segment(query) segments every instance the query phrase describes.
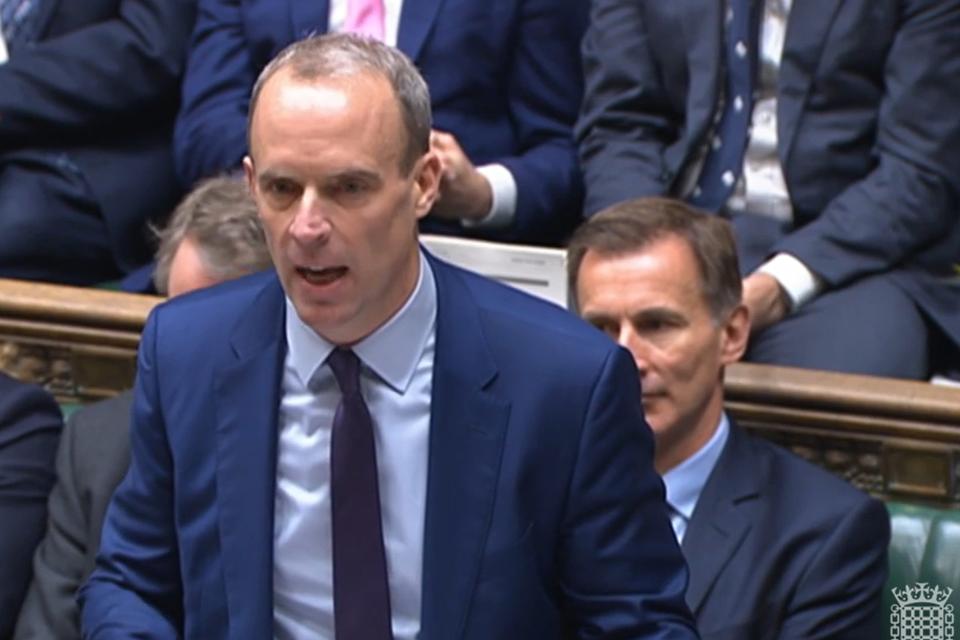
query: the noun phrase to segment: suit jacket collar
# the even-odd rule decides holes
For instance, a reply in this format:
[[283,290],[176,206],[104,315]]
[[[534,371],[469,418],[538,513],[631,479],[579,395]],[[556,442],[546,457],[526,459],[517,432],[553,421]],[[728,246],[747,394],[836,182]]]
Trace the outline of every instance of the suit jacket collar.
[[60,0],[45,0],[41,2],[35,10],[39,13],[35,16],[37,29],[36,33],[39,39],[43,39],[47,33],[55,13]]
[[412,61],[417,61],[426,40],[431,31],[444,0],[404,0],[402,7],[397,37],[397,47],[407,55]]
[[230,341],[233,356],[215,374],[214,400],[217,432],[217,512],[231,636],[239,633],[253,637],[273,637],[273,523],[277,444],[277,421],[285,347],[283,291],[275,275],[271,275],[252,303],[237,320]]
[[788,166],[788,162],[799,124],[801,115],[806,105],[824,47],[824,42],[841,4],[841,0],[804,0],[793,2],[790,10],[778,78],[777,131],[779,158],[782,167]]
[[[681,41],[686,50],[687,68],[690,75],[687,84],[689,93],[686,98],[687,104],[687,123],[697,129],[690,131],[690,141],[704,140],[719,104],[719,98],[723,85],[724,25],[724,2],[716,0],[688,0],[690,6],[685,13],[698,16],[696,20],[686,19],[681,22],[684,36]],[[668,158],[668,166],[679,167],[688,155],[695,153],[695,148],[685,148],[681,145],[668,148],[668,154],[672,150],[676,157]]]
[[760,498],[767,471],[757,456],[749,439],[731,419],[730,431],[726,445],[700,496],[682,543],[683,555],[696,559],[695,563],[688,561],[690,576],[687,594],[687,603],[695,616],[717,578],[734,554],[752,525],[748,510],[742,507],[750,502]]
[[292,37],[288,40],[291,42],[302,39],[313,33],[326,33],[328,29],[329,14],[330,10],[329,0],[302,1],[296,0],[289,3],[292,32]]
[[460,272],[428,255],[436,277],[438,301],[436,346],[431,411],[430,444],[424,549],[421,636],[422,640],[438,640],[462,636],[490,524],[510,404],[488,390],[497,375],[497,368],[485,339],[481,318],[483,312],[478,306]]

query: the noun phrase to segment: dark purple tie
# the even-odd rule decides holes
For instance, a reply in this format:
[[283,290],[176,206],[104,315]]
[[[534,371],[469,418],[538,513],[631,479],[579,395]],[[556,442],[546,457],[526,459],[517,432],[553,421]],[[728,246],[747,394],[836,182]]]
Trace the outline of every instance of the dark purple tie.
[[359,377],[360,363],[354,351],[337,347],[327,359],[343,395],[334,417],[331,447],[331,477],[335,630],[337,640],[376,640],[392,638],[388,581],[381,523],[375,446],[371,418],[361,394]]

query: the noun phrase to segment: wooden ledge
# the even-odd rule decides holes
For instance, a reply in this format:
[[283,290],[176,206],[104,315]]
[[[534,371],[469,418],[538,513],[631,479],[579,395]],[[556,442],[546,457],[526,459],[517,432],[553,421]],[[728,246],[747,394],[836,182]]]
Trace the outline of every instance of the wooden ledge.
[[134,375],[136,352],[142,328],[150,311],[163,298],[111,291],[6,279],[0,279],[0,368],[16,377],[46,386],[63,402],[84,402],[110,396],[130,385]]

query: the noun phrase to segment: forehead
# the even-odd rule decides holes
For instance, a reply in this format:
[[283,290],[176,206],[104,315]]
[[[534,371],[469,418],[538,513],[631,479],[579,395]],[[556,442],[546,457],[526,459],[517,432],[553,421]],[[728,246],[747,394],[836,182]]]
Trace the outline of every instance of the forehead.
[[406,137],[400,110],[389,82],[382,76],[371,73],[360,73],[339,77],[302,78],[295,75],[290,68],[280,70],[264,84],[251,123],[251,154],[257,161],[266,154],[286,152],[314,154],[334,152],[340,150],[356,155],[364,152],[380,157],[396,153]]
[[623,253],[606,254],[590,249],[584,254],[577,280],[577,294],[582,306],[629,307],[634,311],[651,306],[662,306],[690,312],[708,309],[703,296],[702,280],[697,262],[692,250],[684,240],[674,235],[655,241],[640,249]]

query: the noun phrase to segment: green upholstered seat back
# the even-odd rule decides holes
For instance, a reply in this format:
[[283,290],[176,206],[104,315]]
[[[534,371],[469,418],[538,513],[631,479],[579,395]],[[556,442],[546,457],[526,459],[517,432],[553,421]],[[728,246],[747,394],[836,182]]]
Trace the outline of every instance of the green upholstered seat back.
[[924,582],[931,586],[937,585],[955,590],[950,602],[960,610],[960,510],[923,506],[892,501],[888,501],[886,505],[891,519],[891,542],[889,550],[889,574],[884,596],[885,612],[895,601],[890,588],[902,589],[906,585]]

